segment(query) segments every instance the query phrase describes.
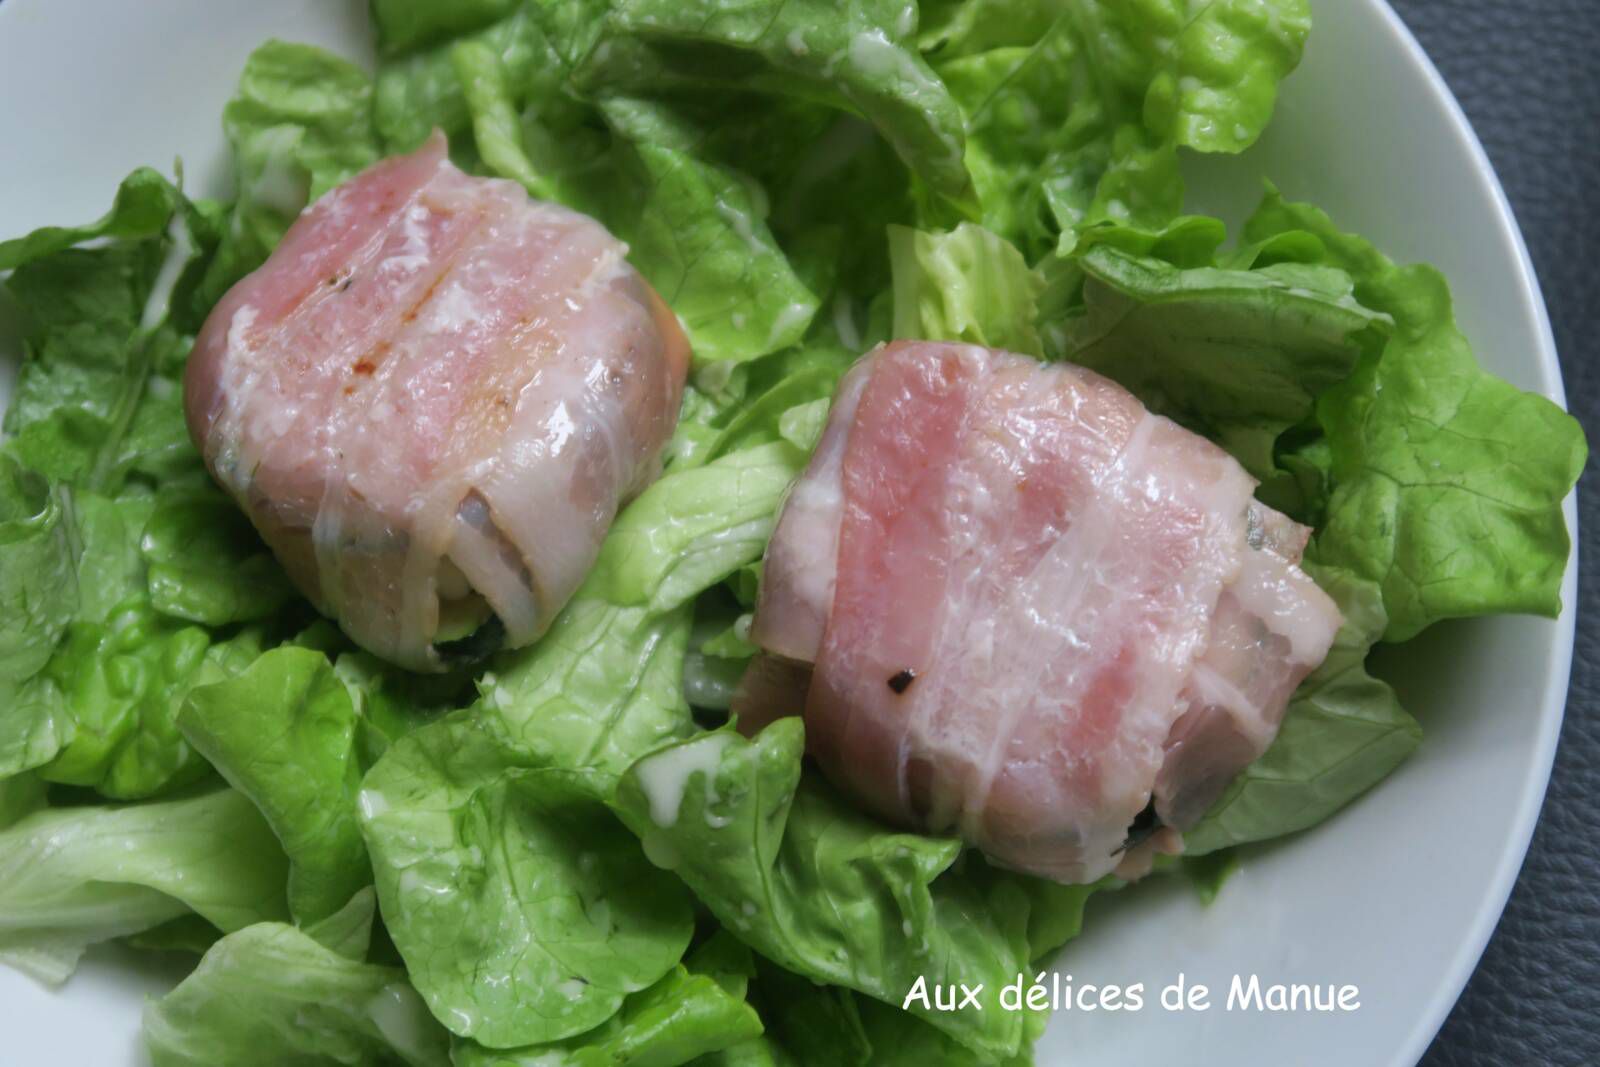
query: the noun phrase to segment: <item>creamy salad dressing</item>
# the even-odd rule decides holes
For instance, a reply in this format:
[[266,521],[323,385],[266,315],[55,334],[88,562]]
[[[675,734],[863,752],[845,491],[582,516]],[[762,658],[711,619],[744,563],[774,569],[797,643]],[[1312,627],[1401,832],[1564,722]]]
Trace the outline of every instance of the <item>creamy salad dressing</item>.
[[708,811],[716,801],[715,780],[723,753],[734,735],[725,731],[711,734],[692,743],[672,747],[651,756],[639,764],[635,772],[637,780],[647,799],[652,822],[664,829],[676,825],[688,784],[696,775],[700,776],[705,792],[705,804],[708,820],[717,818]]
[[175,211],[166,229],[168,249],[142,310],[140,328],[148,331],[159,325],[168,315],[173,291],[184,270],[197,251],[182,211]]

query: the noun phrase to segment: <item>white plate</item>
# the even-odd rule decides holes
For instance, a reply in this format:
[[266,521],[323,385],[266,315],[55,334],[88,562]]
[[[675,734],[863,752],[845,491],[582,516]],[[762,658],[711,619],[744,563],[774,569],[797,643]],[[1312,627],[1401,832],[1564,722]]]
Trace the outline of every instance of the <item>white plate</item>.
[[[1443,626],[1386,656],[1387,672],[1428,733],[1418,754],[1375,792],[1312,833],[1253,851],[1213,907],[1202,910],[1181,887],[1152,884],[1092,906],[1089,929],[1060,963],[1079,983],[1147,983],[1147,1006],[1138,1014],[1063,1012],[1038,1047],[1040,1064],[1413,1064],[1459,993],[1495,924],[1520,865],[1543,797],[1565,700],[1573,637],[1576,561],[1562,590],[1568,609],[1557,622],[1512,617]],[[1381,0],[1322,0],[1305,63],[1287,84],[1268,136],[1246,156],[1193,165],[1194,206],[1235,220],[1244,215],[1268,175],[1292,197],[1316,201],[1344,227],[1373,236],[1397,259],[1433,261],[1452,278],[1461,323],[1488,369],[1561,403],[1559,368],[1536,280],[1505,198],[1469,124],[1415,41]],[[272,35],[319,44],[368,60],[364,2],[316,0],[4,0],[0,12],[0,232],[8,237],[47,223],[78,223],[102,213],[119,179],[140,163],[166,168],[181,154],[191,192],[225,193],[225,156],[219,116],[249,50]],[[10,1065],[141,1063],[136,1032],[142,1000],[173,980],[109,949],[95,952],[62,992],[52,993],[11,972],[0,971],[0,1056]],[[1221,1002],[1235,973],[1275,981],[1358,985],[1361,1007],[1348,1015],[1282,1015],[1228,1011]],[[1215,990],[1208,1013],[1167,1012],[1154,992],[1181,973]]]

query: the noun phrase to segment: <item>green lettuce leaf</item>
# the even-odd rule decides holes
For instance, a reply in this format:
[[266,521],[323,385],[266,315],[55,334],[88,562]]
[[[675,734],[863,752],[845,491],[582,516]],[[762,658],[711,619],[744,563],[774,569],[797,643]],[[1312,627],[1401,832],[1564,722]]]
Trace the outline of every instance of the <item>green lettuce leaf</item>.
[[574,99],[566,82],[567,60],[557,54],[545,30],[554,14],[534,15],[525,7],[452,43],[441,43],[383,66],[378,77],[377,125],[391,147],[411,147],[436,126],[453,135],[452,155],[461,165],[517,180],[538,197],[557,200],[598,216],[631,246],[631,259],[683,321],[698,361],[748,360],[798,342],[816,310],[817,298],[799,278],[767,228],[767,196],[750,178],[724,161],[708,139],[716,124],[693,108],[619,93],[613,85],[591,105]]
[[484,680],[484,705],[504,719],[526,756],[542,765],[591,771],[611,782],[642,754],[697,730],[682,694],[681,672],[690,629],[692,598],[759,557],[768,539],[784,491],[805,463],[805,454],[784,441],[735,451],[702,466],[676,471],[654,484],[625,510],[613,526],[588,579],[539,646],[506,657],[491,679]]
[[534,167],[522,148],[522,127],[515,106],[508,68],[498,52],[487,41],[467,40],[457,44],[450,50],[450,57],[471,117],[473,140],[486,168],[493,173],[519,181],[534,196],[548,200],[560,199],[557,183]]
[[1081,314],[1071,321],[1061,342],[1063,357],[1113,378],[1138,396],[1152,410],[1171,416],[1224,445],[1259,479],[1270,480],[1279,474],[1273,448],[1284,430],[1313,418],[1316,397],[1349,376],[1363,352],[1379,346],[1388,319],[1356,302],[1350,277],[1338,268],[1281,263],[1235,271],[1212,266],[1176,267],[1155,255],[1133,254],[1104,239],[1083,250],[1075,261],[1084,272]]
[[224,495],[209,487],[192,491],[164,493],[140,537],[140,550],[147,568],[146,583],[153,609],[166,616],[214,627],[265,620],[279,613],[295,597],[292,585],[240,510]]
[[[209,221],[158,175],[142,169],[125,180],[112,211],[95,224],[76,230],[48,228],[0,246],[0,257],[17,268],[3,285],[24,310],[23,364],[3,422],[9,448],[20,461],[54,481],[67,481],[103,493],[117,493],[130,476],[201,482],[205,476],[198,455],[189,442],[181,408],[181,371],[189,346],[173,322],[184,296],[195,284],[204,255],[214,242]],[[68,239],[109,238],[111,242],[94,247],[76,247]]]
[[[1112,1],[1089,5],[1098,54],[1112,57],[1100,67],[1133,96],[1142,96],[1142,120],[1155,134],[1203,152],[1237,152],[1253,143],[1271,118],[1279,82],[1298,65],[1312,20],[1308,0],[1222,0],[1198,6],[1177,0],[1136,6]],[[1147,72],[1153,65],[1156,72],[1152,79]]]
[[324,918],[308,923],[301,923],[299,927],[324,946],[351,959],[364,960],[371,950],[374,921],[377,917],[377,900],[375,888],[369,885],[357,891],[344,906]]
[[[372,119],[386,153],[413,150],[437,127],[451,139],[452,157],[471,170],[480,157],[473,147],[474,118],[456,54],[457,46],[486,47],[496,58],[494,79],[506,90],[505,103],[520,113],[526,107],[539,107],[552,99],[565,76],[565,67],[548,42],[536,14],[527,3],[511,3],[503,17],[468,30],[460,23],[446,30],[446,24],[479,6],[442,4],[432,0],[399,0],[374,7],[384,59],[379,65],[374,90]],[[426,34],[411,34],[396,26],[392,37],[384,7],[407,11],[410,19],[431,24]]]
[[507,1050],[494,1050],[467,1042],[458,1042],[452,1057],[457,1067],[675,1067],[760,1038],[762,1023],[745,999],[748,976],[753,967],[748,950],[721,931],[686,960],[653,985],[626,998],[618,1012],[595,1029],[562,1042]]
[[1096,893],[1121,888],[1125,883],[1111,875],[1089,885],[1066,885],[993,867],[979,853],[966,859],[965,877],[997,906],[1015,909],[1026,918],[1025,937],[1028,961],[1038,963],[1081,934],[1087,900]]
[[765,196],[739,173],[696,151],[705,133],[671,106],[650,100],[617,96],[603,100],[601,110],[616,139],[612,165],[620,179],[605,216],[610,227],[631,246],[631,259],[684,323],[698,361],[749,360],[799,342],[817,309],[817,298],[799,279],[767,228]]
[[198,968],[167,996],[148,1005],[144,1020],[145,1042],[155,1067],[205,1067],[225,1063],[246,1067],[362,1065],[369,1067],[401,1063],[414,1067],[445,1067],[450,1063],[446,1034],[434,1021],[400,969],[361,962],[325,946],[309,934],[286,924],[265,921],[230,934],[208,949]]
[[823,303],[808,340],[831,340],[857,354],[873,344],[872,301],[886,299],[890,280],[886,227],[892,224],[915,225],[921,212],[939,216],[944,226],[965,215],[934,199],[884,138],[866,120],[799,97],[764,95],[750,98],[733,123],[727,120],[721,94],[707,93],[692,98],[709,117],[702,121],[718,156],[758,182],[770,202],[769,226],[805,283]]
[[288,898],[291,913],[301,925],[329,917],[372,880],[370,868],[356,818],[355,801],[362,777],[357,754],[357,717],[351,694],[322,653],[288,646],[267,652],[234,678],[192,690],[180,713],[179,724],[187,740],[239,791],[259,807],[290,859]]
[[[345,905],[327,917],[300,928],[326,947],[352,959],[364,959],[370,947],[372,931],[377,908],[375,891],[369,886],[355,893]],[[125,944],[138,949],[166,952],[182,952],[200,957],[225,936],[222,931],[199,915],[190,913],[168,921],[158,926],[122,939]]]
[[380,51],[386,55],[400,54],[437,41],[480,29],[498,21],[520,5],[520,0],[454,0],[448,4],[434,0],[372,0],[371,15]]
[[694,1067],[795,1067],[798,1061],[768,1037],[762,1036],[698,1058],[692,1061]]
[[1037,326],[1038,300],[1045,283],[1014,246],[989,230],[964,222],[948,233],[926,232],[894,225],[888,229],[894,284],[894,337],[903,338],[960,341],[1042,357],[1043,347]]
[[[863,1061],[875,1067],[915,1067],[935,1063],[945,1067],[981,1067],[997,1063],[1003,1067],[1032,1067],[1033,1059],[1028,1049],[998,1061],[978,1054],[958,1043],[946,1032],[910,1013],[871,998],[857,996],[853,998],[862,1034],[871,1050],[871,1059]],[[1042,1022],[1035,1023],[1030,1016],[1028,1024],[1042,1028]],[[1037,1037],[1037,1032],[1029,1032],[1028,1042]]]
[[0,774],[35,768],[46,780],[95,788],[110,798],[129,799],[151,796],[197,780],[211,772],[178,731],[175,716],[192,687],[227,677],[247,666],[262,649],[262,633],[249,628],[225,636],[161,615],[151,602],[140,547],[143,533],[165,497],[131,492],[115,499],[80,493],[72,499],[78,554],[76,562],[79,603],[73,620],[46,665],[18,688],[2,736],[25,738],[26,744],[9,743],[0,750],[7,760]]
[[44,807],[46,803],[46,786],[36,775],[23,773],[0,779],[0,830],[8,828],[25,816]]
[[745,449],[668,475],[647,489],[617,520],[586,583],[539,644],[502,657],[481,685],[480,703],[398,740],[365,778],[361,795],[361,819],[391,934],[434,1013],[456,1033],[499,1048],[557,1041],[591,1028],[617,1012],[625,998],[662,978],[680,958],[692,930],[691,904],[682,886],[656,877],[635,840],[609,814],[604,803],[617,777],[638,755],[696,730],[682,694],[682,666],[690,623],[688,601],[761,553],[783,490],[804,462],[804,453],[785,442]]
[[[809,453],[819,438],[825,425],[834,387],[855,357],[840,348],[822,352],[814,363],[794,369],[776,385],[756,399],[740,405],[724,423],[703,454],[707,460],[735,451],[767,444],[785,442],[804,453]],[[812,348],[796,351],[797,361],[818,350]]]
[[148,930],[132,934],[121,939],[122,943],[139,950],[169,953],[184,953],[199,958],[224,935],[218,928],[198,915],[192,913],[178,916]]
[[[17,269],[4,284],[25,310],[24,363],[7,417],[6,478],[4,596],[18,598],[19,618],[39,617],[16,665],[6,664],[0,687],[10,708],[0,727],[0,776],[35,767],[48,780],[95,787],[110,797],[145,797],[192,781],[208,772],[177,733],[172,719],[185,692],[199,680],[224,676],[260,651],[259,633],[216,634],[186,622],[231,623],[261,618],[286,602],[287,585],[254,536],[207,479],[183,421],[180,379],[188,349],[183,310],[216,241],[213,219],[153,172],[141,169],[125,180],[111,211],[95,224],[75,229],[48,228],[4,245],[4,260]],[[18,492],[55,501],[24,522]],[[48,612],[38,598],[49,589]]]
[[0,271],[8,271],[97,239],[140,239],[163,233],[173,215],[184,203],[182,195],[170,181],[146,166],[135,170],[121,183],[110,210],[97,221],[81,226],[45,226],[19,238],[0,241]]
[[37,772],[48,781],[91,787],[111,799],[137,799],[160,794],[205,778],[211,770],[179,734],[175,716],[192,687],[226,677],[246,667],[261,650],[260,634],[249,630],[215,644],[200,627],[171,625],[139,605],[131,604],[106,623],[76,622],[48,666],[17,694],[16,714],[59,723],[60,749]]
[[407,962],[410,977],[438,1019],[457,1034],[500,1048],[556,1041],[590,1029],[613,1015],[628,996],[660,979],[679,960],[693,930],[692,904],[681,886],[658,881],[630,835],[596,801],[597,783],[582,772],[537,766],[506,737],[496,716],[468,711],[418,731],[391,748],[366,779],[360,797],[362,822],[391,936]]
[[664,87],[729,86],[808,97],[856,112],[869,121],[932,190],[958,203],[970,198],[970,180],[963,163],[964,128],[960,108],[915,48],[916,7],[896,0],[854,0],[844,4],[818,0],[761,0],[733,5],[709,0],[622,0],[606,5],[604,17],[588,19],[557,38],[580,86],[591,92],[658,90]]
[[286,643],[291,646],[323,653],[333,664],[333,671],[348,692],[356,716],[356,753],[363,772],[376,763],[391,744],[423,725],[469,704],[477,696],[471,667],[439,674],[419,675],[400,669],[357,647],[331,621],[319,618]]
[[55,960],[53,980],[64,980],[87,945],[151,928],[192,911],[224,931],[285,917],[285,859],[267,826],[246,799],[229,789],[190,799],[117,807],[80,807],[36,811],[0,832],[0,954],[41,953]]
[[831,985],[819,985],[767,962],[760,967],[756,995],[769,1036],[780,1044],[784,1050],[801,1064],[829,1064],[841,1067],[865,1067],[873,1062],[874,1049],[861,1018],[861,1006],[871,998],[859,998],[848,989]]
[[720,455],[704,466],[676,472],[654,484],[623,512],[606,538],[590,582],[586,583],[611,603],[646,606],[659,613],[671,612],[739,567],[758,558],[770,536],[782,495],[808,458],[805,451],[786,441],[756,444]]
[[967,166],[974,178],[985,224],[1035,257],[1057,242],[1069,250],[1079,226],[1107,220],[1157,228],[1172,220],[1181,208],[1183,184],[1176,163],[1176,148],[1237,152],[1255,141],[1271,114],[1278,83],[1298,62],[1310,21],[1305,0],[1226,0],[1196,6],[1181,0],[1150,0],[1136,4],[1100,1],[1028,8],[1009,0],[984,0],[961,9],[938,4],[920,43],[968,117]]
[[1232,782],[1199,824],[1184,833],[1185,856],[1202,856],[1233,845],[1282,836],[1320,823],[1382,780],[1413,751],[1421,739],[1420,725],[1401,708],[1392,687],[1368,674],[1364,665],[1371,646],[1386,631],[1384,605],[1376,584],[1341,570],[1308,562],[1305,568],[1337,603],[1345,620],[1326,659],[1296,691],[1272,746]]
[[263,262],[301,210],[333,186],[375,162],[379,155],[372,120],[372,87],[369,75],[353,64],[316,47],[273,40],[257,48],[248,58],[236,92],[223,111],[223,126],[232,150],[236,183],[235,197],[217,254],[210,263],[198,295],[199,306],[208,309],[235,282]]
[[[1179,212],[1183,190],[1173,148],[1157,144],[1132,115],[1120,114],[1101,97],[1102,85],[1092,62],[1093,51],[1083,39],[1071,14],[1061,14],[1043,30],[999,40],[983,51],[966,53],[955,43],[933,57],[934,65],[967,116],[968,137],[965,160],[974,182],[984,225],[1019,246],[1030,259],[1043,254],[1079,224],[1105,218],[1158,225]],[[1025,17],[993,24],[1026,27],[1035,20]]]
[[[973,882],[946,874],[961,851],[959,841],[888,832],[811,778],[800,778],[804,728],[796,718],[772,723],[752,742],[727,729],[705,734],[644,757],[624,776],[614,804],[656,863],[674,871],[727,929],[772,961],[810,980],[846,987],[899,1006],[917,981],[984,983],[989,998],[1029,963],[1026,898],[1003,883],[997,887],[1001,908]],[[1023,1040],[1023,1018],[986,1001],[985,1010],[927,1011],[926,1020],[985,1057],[1002,1058],[1018,1053]]]
[[748,664],[758,650],[747,640],[753,615],[740,611],[740,605],[724,589],[709,592],[697,600],[694,621],[684,662],[683,679],[683,696],[692,707],[723,712],[729,711],[735,692]]
[[919,7],[916,41],[918,48],[936,62],[979,53],[1010,45],[1021,45],[1039,40],[1056,21],[1061,5],[1037,3],[1033,0],[922,0]]
[[[0,450],[0,704],[8,704],[18,685],[34,675],[47,661],[76,609],[78,593],[67,496],[40,476],[19,464],[11,454]],[[35,725],[16,715],[0,716],[0,766],[35,765],[44,760],[8,755],[15,749],[31,749],[46,742],[30,737]]]
[[1245,228],[1246,240],[1260,245],[1289,233],[1310,234],[1323,260],[1347,271],[1356,279],[1356,299],[1393,319],[1394,328],[1381,352],[1366,359],[1348,379],[1319,399],[1318,418],[1326,434],[1333,490],[1316,542],[1315,558],[1378,584],[1387,616],[1385,640],[1405,640],[1438,619],[1505,612],[1526,612],[1554,616],[1560,609],[1559,588],[1571,547],[1561,506],[1586,461],[1587,446],[1579,423],[1546,398],[1522,391],[1481,369],[1454,321],[1448,287],[1439,273],[1426,266],[1397,267],[1361,239],[1338,232],[1322,211],[1283,200],[1274,189]]

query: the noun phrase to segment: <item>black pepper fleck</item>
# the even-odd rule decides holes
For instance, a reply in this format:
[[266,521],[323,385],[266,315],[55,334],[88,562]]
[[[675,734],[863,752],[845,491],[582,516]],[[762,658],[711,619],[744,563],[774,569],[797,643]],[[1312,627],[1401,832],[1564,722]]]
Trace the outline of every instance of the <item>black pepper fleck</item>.
[[1129,827],[1124,842],[1111,854],[1115,856],[1135,847],[1156,833],[1164,825],[1156,811],[1153,799],[1135,817]]
[[903,694],[915,680],[917,676],[915,671],[909,668],[901,670],[887,680],[887,686],[897,694]]

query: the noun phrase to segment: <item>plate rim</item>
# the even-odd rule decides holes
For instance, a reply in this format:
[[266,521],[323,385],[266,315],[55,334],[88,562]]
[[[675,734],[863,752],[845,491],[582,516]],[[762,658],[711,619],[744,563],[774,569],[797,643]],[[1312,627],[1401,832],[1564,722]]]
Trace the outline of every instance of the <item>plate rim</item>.
[[[1572,545],[1561,589],[1562,609],[1554,621],[1542,678],[1545,697],[1536,725],[1528,774],[1517,796],[1512,832],[1501,841],[1492,878],[1479,889],[1477,905],[1454,954],[1438,969],[1439,977],[1406,1037],[1388,1061],[1400,1067],[1416,1064],[1433,1041],[1475,971],[1514,890],[1542,812],[1568,704],[1578,608],[1577,592],[1581,538],[1575,489],[1561,505]],[[1365,0],[1417,69],[1443,111],[1450,131],[1472,163],[1472,175],[1493,202],[1495,233],[1510,251],[1512,274],[1531,314],[1536,343],[1529,354],[1541,379],[1541,393],[1566,410],[1564,377],[1544,295],[1514,209],[1474,127],[1451,88],[1407,24],[1387,0]],[[0,32],[26,22],[32,5],[28,0],[0,0]]]
[[[1533,749],[1532,772],[1522,786],[1511,834],[1504,840],[1492,879],[1485,885],[1475,913],[1455,954],[1441,970],[1441,978],[1412,1027],[1410,1035],[1390,1060],[1397,1067],[1408,1067],[1421,1061],[1476,970],[1516,885],[1543,808],[1567,708],[1576,631],[1580,535],[1575,488],[1561,504],[1571,545],[1561,588],[1561,605],[1544,670],[1546,699],[1540,711]],[[1511,250],[1513,272],[1532,315],[1537,344],[1532,353],[1544,384],[1543,394],[1567,411],[1565,384],[1545,298],[1515,212],[1480,138],[1453,91],[1412,31],[1388,0],[1368,0],[1443,106],[1451,130],[1473,163],[1474,175],[1493,201],[1496,229]]]

